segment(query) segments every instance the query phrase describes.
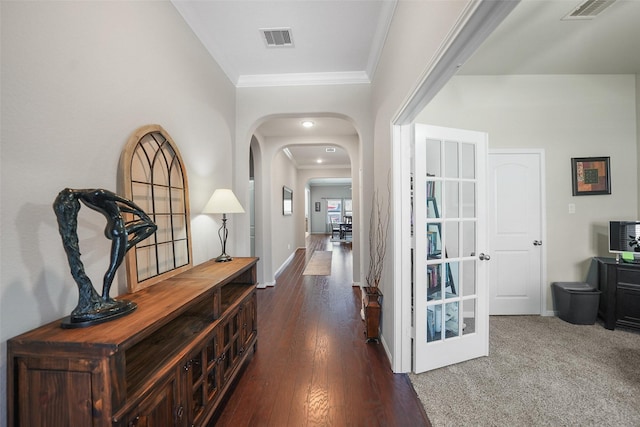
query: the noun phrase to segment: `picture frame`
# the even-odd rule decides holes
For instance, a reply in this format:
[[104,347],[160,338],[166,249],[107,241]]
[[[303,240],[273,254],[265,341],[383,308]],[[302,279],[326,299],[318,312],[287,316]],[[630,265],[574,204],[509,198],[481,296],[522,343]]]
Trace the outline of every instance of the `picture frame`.
[[283,202],[282,200],[283,214],[285,216],[292,215],[293,211],[293,191],[289,188],[285,186],[283,186]]
[[582,157],[571,159],[572,169],[572,188],[573,196],[592,195],[602,195],[611,194],[610,157]]
[[315,202],[315,212],[320,212],[321,210],[321,202]]

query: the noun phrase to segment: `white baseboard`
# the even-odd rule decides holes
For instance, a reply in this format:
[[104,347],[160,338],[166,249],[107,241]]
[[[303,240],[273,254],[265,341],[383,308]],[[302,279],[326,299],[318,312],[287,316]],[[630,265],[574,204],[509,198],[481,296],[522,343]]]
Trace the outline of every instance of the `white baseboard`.
[[361,286],[360,282],[353,282],[352,285],[352,287],[361,287]]
[[391,366],[393,366],[393,359],[390,351],[385,339],[383,335],[381,335],[380,338],[380,342],[383,346],[385,353],[387,357],[390,362]]
[[276,271],[274,274],[274,277],[277,277],[288,265],[292,260],[294,258],[295,252],[292,252],[290,255],[281,265]]

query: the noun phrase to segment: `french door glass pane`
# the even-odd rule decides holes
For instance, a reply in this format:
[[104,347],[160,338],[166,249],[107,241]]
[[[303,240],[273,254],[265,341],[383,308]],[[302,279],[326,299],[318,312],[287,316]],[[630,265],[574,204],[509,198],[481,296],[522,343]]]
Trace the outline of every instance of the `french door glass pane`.
[[441,218],[442,195],[441,186],[441,182],[428,181],[426,186],[427,216],[429,218]]
[[446,334],[446,338],[456,337],[459,336],[459,302],[453,302],[445,304],[445,316],[444,318]]
[[459,218],[459,188],[460,184],[456,181],[446,181],[444,185],[445,185],[445,191],[444,200],[445,204],[444,208],[443,217],[450,218]]
[[472,218],[476,216],[476,206],[475,183],[473,182],[462,182],[462,218]]
[[462,273],[460,283],[460,289],[463,296],[472,296],[476,294],[476,259],[471,259],[462,261]]
[[462,160],[462,172],[461,177],[464,179],[473,179],[476,177],[475,164],[475,144],[463,143],[461,144]]
[[475,256],[476,246],[476,225],[475,221],[466,221],[461,223],[462,225],[462,252],[461,256],[465,257],[470,256]]
[[425,161],[427,174],[430,176],[438,177],[442,177],[441,166],[441,142],[437,140],[426,139],[426,157]]
[[459,178],[459,170],[458,143],[450,141],[445,141],[445,178]]
[[440,259],[441,257],[442,246],[441,235],[440,231],[441,225],[440,223],[427,223],[426,230],[427,228],[427,259]]
[[446,222],[443,224],[445,231],[444,235],[445,241],[445,258],[457,258],[459,255],[459,232],[458,230],[460,222]]
[[427,306],[427,342],[431,342],[440,340],[441,332],[441,327],[442,323],[441,318],[441,311],[442,313],[441,305],[434,306]]
[[442,268],[441,264],[427,265],[427,300],[430,301],[431,300],[442,299],[442,291],[441,293],[442,283],[441,274]]
[[453,298],[459,296],[458,294],[459,290],[458,289],[460,281],[459,278],[459,262],[450,262],[444,264],[446,273],[445,280],[445,297],[448,299]]
[[475,327],[477,319],[476,300],[471,298],[470,300],[462,300],[462,307],[463,335],[471,334],[475,332]]

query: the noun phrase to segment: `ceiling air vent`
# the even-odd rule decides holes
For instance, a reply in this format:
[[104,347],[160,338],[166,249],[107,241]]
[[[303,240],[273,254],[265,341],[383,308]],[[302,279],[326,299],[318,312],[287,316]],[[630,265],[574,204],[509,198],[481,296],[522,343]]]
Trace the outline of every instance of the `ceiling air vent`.
[[577,7],[562,19],[565,20],[580,20],[593,19],[595,18],[606,9],[613,4],[617,0],[586,0],[586,1],[577,6]]
[[291,30],[288,28],[281,28],[277,29],[260,29],[260,31],[263,35],[267,47],[292,47],[293,43],[291,35]]
[[334,147],[327,147],[326,150],[327,153],[334,153],[336,152],[336,148]]

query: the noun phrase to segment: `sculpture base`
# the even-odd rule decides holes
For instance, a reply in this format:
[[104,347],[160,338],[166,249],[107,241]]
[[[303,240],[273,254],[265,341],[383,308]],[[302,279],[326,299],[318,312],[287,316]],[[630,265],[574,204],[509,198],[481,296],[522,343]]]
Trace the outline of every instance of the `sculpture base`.
[[232,257],[224,253],[223,253],[214,260],[217,262],[227,262],[232,261]]
[[137,304],[134,303],[127,300],[112,300],[104,307],[98,308],[90,312],[73,315],[73,314],[62,319],[61,326],[63,329],[82,328],[116,319],[132,312],[137,308]]

